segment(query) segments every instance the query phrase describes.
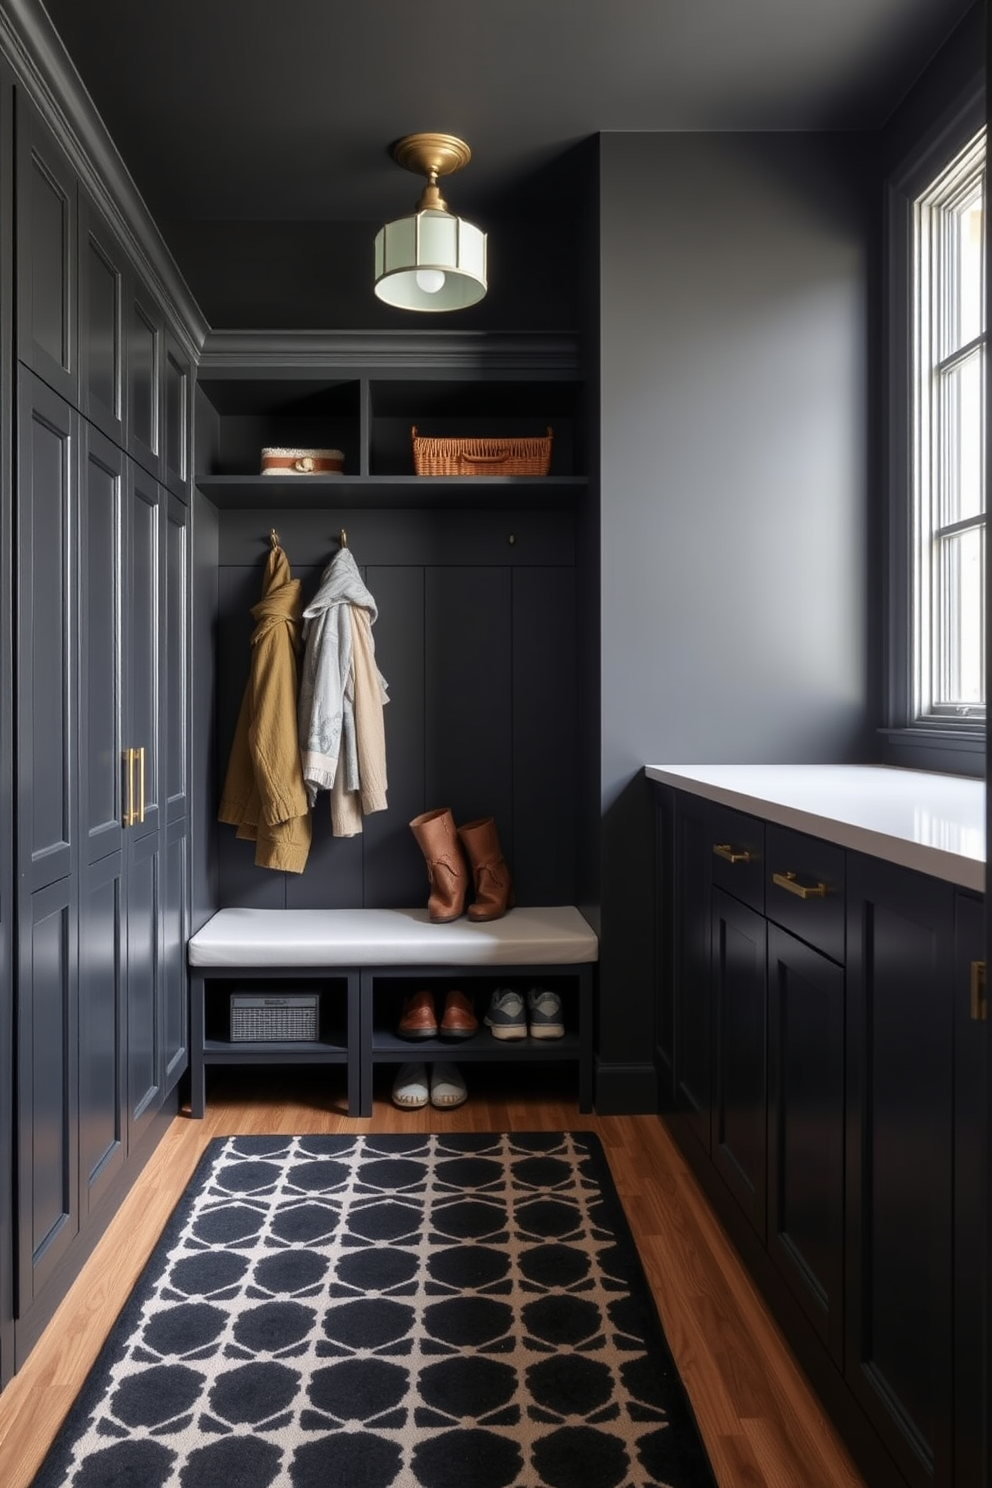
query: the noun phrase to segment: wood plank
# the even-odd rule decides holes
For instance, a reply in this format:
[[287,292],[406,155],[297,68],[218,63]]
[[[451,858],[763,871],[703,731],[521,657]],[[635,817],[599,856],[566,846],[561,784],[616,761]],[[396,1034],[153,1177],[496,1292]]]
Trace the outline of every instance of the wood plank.
[[603,1143],[666,1330],[721,1488],[865,1488],[662,1124],[655,1116],[581,1116],[575,1104],[573,1072],[547,1067],[535,1083],[532,1070],[470,1070],[470,1100],[456,1111],[399,1111],[389,1103],[389,1070],[379,1071],[372,1117],[349,1120],[338,1072],[296,1069],[291,1072],[213,1071],[204,1121],[177,1117],[23,1369],[0,1397],[0,1479],[7,1488],[26,1488],[205,1145],[212,1137],[232,1134],[329,1132],[555,1130],[594,1131]]

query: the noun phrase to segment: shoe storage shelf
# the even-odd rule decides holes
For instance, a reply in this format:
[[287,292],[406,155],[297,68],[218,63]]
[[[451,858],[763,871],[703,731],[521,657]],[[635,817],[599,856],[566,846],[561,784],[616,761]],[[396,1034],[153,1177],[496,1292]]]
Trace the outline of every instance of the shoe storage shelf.
[[[555,348],[543,367],[531,346],[503,359],[488,343],[478,348],[474,366],[467,346],[455,348],[456,365],[445,368],[433,346],[420,353],[401,347],[397,367],[342,369],[279,365],[271,350],[241,357],[239,366],[207,347],[198,371],[196,485],[218,509],[270,510],[283,504],[297,509],[476,507],[563,509],[574,506],[589,488],[582,430],[582,384],[573,365],[574,348]],[[421,436],[450,438],[541,437],[553,430],[551,468],[545,476],[485,474],[427,476],[414,473],[412,428]],[[342,475],[260,475],[262,448],[339,449],[345,457]]]
[[[371,1092],[375,1066],[408,1062],[472,1064],[478,1063],[567,1061],[578,1065],[578,1107],[583,1114],[592,1110],[592,964],[566,966],[537,962],[503,967],[463,966],[454,971],[450,965],[365,970],[362,974],[361,1015],[364,1021],[362,1045],[367,1052],[363,1081]],[[535,986],[556,992],[561,1000],[565,1033],[559,1038],[533,1037],[497,1038],[483,1020],[494,991],[511,986],[526,1004],[526,993]],[[469,1037],[406,1038],[396,1033],[406,996],[427,989],[433,994],[439,1025],[449,989],[459,989],[473,1004],[479,1029]],[[365,1114],[371,1114],[371,1097],[369,1093]]]
[[[599,955],[596,935],[574,906],[516,907],[496,921],[475,924],[465,918],[446,924],[430,923],[425,909],[277,910],[231,908],[218,911],[188,942],[191,988],[191,1115],[201,1118],[205,1108],[205,1069],[210,1064],[335,1064],[345,1066],[349,1116],[371,1115],[375,1066],[413,1061],[458,1063],[571,1061],[577,1066],[579,1110],[592,1109],[592,1015],[594,967]],[[273,998],[291,998],[319,988],[319,1020],[316,1039],[308,1041],[231,1040],[231,996],[261,990]],[[483,1020],[493,990],[512,985],[524,997],[532,986],[546,987],[561,996],[566,1031],[561,1038],[495,1039]],[[404,999],[411,991],[431,990],[440,1015],[449,988],[458,988],[474,1002],[480,1029],[468,1039],[401,1039],[395,1034]]]

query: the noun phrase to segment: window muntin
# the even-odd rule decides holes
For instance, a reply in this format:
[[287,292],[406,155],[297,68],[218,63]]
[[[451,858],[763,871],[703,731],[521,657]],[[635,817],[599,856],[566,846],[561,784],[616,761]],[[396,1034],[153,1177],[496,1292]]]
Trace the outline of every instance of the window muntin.
[[914,428],[914,712],[916,722],[982,727],[985,719],[985,537],[984,386],[986,355],[984,250],[985,134],[983,129],[914,202]]

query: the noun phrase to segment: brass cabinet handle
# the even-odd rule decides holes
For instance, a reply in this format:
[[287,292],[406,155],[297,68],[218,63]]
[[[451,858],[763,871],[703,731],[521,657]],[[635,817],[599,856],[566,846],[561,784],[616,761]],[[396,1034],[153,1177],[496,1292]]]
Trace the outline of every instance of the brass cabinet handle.
[[135,751],[138,760],[139,776],[139,803],[137,817],[138,823],[143,823],[145,819],[145,747],[143,746]]
[[122,817],[122,824],[125,828],[131,826],[134,821],[134,792],[133,759],[134,751],[129,748],[122,751],[122,762],[124,767],[126,779],[126,802]]
[[970,1016],[973,1021],[986,1021],[988,1016],[988,1007],[986,991],[986,961],[974,960],[971,963],[970,986]]
[[772,882],[779,887],[802,899],[817,898],[825,898],[827,893],[827,886],[822,882],[809,886],[805,886],[798,883],[796,874],[790,870],[784,873],[772,873]]
[[729,844],[719,843],[712,846],[713,854],[732,864],[743,863],[748,863],[752,861],[752,854],[746,849],[736,850]]

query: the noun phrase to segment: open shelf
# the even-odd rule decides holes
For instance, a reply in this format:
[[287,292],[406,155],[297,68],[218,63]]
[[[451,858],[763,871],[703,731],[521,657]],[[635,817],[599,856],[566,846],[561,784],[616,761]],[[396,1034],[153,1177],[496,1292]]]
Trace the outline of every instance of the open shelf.
[[293,477],[229,475],[198,475],[195,485],[219,510],[268,510],[275,504],[299,510],[337,509],[358,505],[371,509],[460,507],[467,510],[488,508],[567,509],[574,506],[589,488],[587,478],[567,476],[483,476],[473,477],[441,476],[301,476]]

